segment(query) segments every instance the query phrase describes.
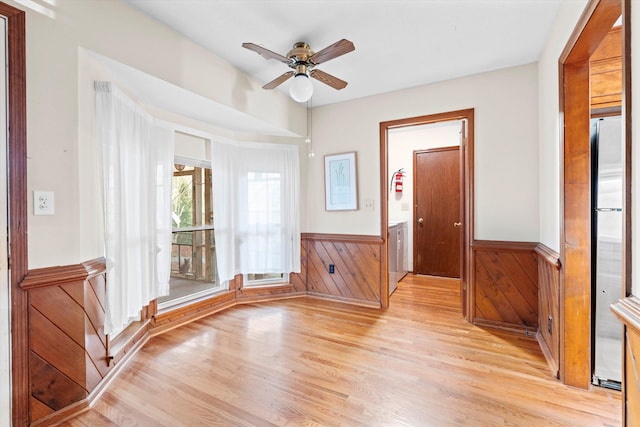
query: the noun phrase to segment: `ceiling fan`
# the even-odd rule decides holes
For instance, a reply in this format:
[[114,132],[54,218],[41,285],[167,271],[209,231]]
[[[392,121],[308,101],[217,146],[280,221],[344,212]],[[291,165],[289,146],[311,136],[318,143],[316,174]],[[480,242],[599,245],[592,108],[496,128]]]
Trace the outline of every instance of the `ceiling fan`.
[[313,85],[308,77],[312,77],[337,90],[342,89],[347,86],[347,82],[320,70],[314,69],[315,66],[355,50],[354,44],[350,40],[342,39],[317,52],[313,51],[306,42],[298,42],[294,44],[292,49],[284,56],[253,43],[243,43],[242,47],[254,51],[266,59],[275,59],[287,65],[293,70],[285,73],[263,86],[263,89],[274,89],[290,78],[295,77],[289,89],[291,97],[298,102],[307,102],[313,94]]

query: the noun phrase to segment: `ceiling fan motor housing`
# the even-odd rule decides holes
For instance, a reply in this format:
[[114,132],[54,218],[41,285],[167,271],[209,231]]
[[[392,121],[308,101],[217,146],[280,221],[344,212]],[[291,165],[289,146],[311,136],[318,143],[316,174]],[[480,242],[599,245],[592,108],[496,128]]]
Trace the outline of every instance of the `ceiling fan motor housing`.
[[290,67],[295,69],[295,75],[303,74],[308,75],[308,70],[316,64],[309,60],[315,53],[306,42],[298,42],[293,45],[293,49],[288,52],[287,56],[291,61]]

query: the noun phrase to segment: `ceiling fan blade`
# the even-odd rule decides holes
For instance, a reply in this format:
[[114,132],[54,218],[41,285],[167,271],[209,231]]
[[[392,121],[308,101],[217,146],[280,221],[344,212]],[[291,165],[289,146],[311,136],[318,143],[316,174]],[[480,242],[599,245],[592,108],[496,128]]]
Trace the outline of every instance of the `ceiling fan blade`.
[[268,83],[263,86],[263,89],[273,89],[275,88],[293,76],[294,72],[292,70],[281,75],[275,79]]
[[350,41],[345,39],[341,39],[335,43],[317,52],[309,58],[309,61],[317,65],[323,63],[340,56],[355,50],[354,44]]
[[323,71],[314,69],[310,73],[312,77],[329,86],[337,90],[340,90],[347,86],[347,82],[342,80]]
[[274,59],[284,63],[288,65],[291,61],[290,59],[284,56],[258,45],[254,43],[243,43],[241,46],[257,53],[266,59]]

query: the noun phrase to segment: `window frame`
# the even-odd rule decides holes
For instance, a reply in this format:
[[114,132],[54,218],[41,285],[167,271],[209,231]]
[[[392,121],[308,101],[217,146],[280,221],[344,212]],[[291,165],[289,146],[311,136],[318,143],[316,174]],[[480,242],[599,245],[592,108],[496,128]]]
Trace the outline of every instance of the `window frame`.
[[[229,286],[228,281],[220,282],[217,273],[217,264],[215,268],[216,276],[211,287],[186,295],[160,302],[158,300],[158,310],[163,310],[168,309],[195,301],[199,299],[210,297],[228,290]],[[174,164],[180,164],[191,167],[211,170],[211,179],[213,179],[212,166],[210,161],[182,156],[174,155]],[[172,233],[181,232],[206,231],[215,232],[215,227],[212,221],[212,224],[198,225],[194,225],[182,227],[174,227],[172,223]],[[217,259],[214,252],[213,262],[216,263]]]

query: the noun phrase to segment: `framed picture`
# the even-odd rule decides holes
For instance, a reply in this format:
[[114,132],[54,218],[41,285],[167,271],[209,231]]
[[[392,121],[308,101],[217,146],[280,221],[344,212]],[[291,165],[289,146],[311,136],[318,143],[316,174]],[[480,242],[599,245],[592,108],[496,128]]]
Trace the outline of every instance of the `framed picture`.
[[333,154],[324,156],[325,186],[326,211],[353,210],[358,210],[357,201],[356,162],[356,152],[348,152],[350,153]]

